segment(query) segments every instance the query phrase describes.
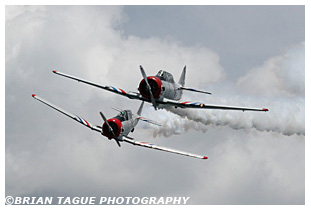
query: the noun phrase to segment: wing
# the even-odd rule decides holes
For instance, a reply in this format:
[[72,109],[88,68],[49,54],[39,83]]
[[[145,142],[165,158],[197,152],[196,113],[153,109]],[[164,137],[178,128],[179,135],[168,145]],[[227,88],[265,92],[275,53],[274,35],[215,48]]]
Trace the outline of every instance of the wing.
[[32,97],[41,102],[56,110],[65,115],[76,121],[89,128],[93,130],[97,131],[101,133],[102,132],[101,127],[101,126],[94,125],[91,123],[90,123],[81,117],[78,116],[70,113],[45,100],[34,94],[32,94]]
[[122,141],[138,146],[140,146],[149,148],[163,151],[177,154],[192,157],[202,159],[208,159],[208,157],[194,154],[186,152],[173,149],[159,146],[145,142],[142,142],[136,141],[131,138],[124,136],[123,137]]
[[[162,99],[164,100],[156,100],[156,104],[169,105],[182,108],[193,108],[214,109],[232,110],[253,111],[268,111],[268,109],[264,108],[261,109],[259,108],[235,107],[231,106],[210,105],[197,102],[180,102],[167,99]],[[106,90],[129,98],[131,99],[135,99],[143,101],[151,102],[150,100],[143,97],[138,93],[132,92],[127,92],[122,89],[113,87],[114,86],[105,86],[99,85],[89,81],[85,80],[57,71],[54,70],[53,73],[78,81],[86,84]],[[201,92],[196,90],[192,89],[190,91]],[[190,87],[186,89],[190,90]]]
[[148,101],[138,93],[132,92],[127,92],[120,88],[116,88],[112,86],[105,86],[101,85],[85,80],[69,75],[58,71],[52,71],[52,72],[58,75],[72,79],[92,86],[106,90],[117,94],[120,95],[127,97],[131,99],[136,99],[144,101]]
[[198,102],[190,102],[192,101],[181,102],[169,100],[163,100],[163,104],[171,105],[176,107],[185,108],[191,108],[210,109],[215,109],[228,110],[232,110],[251,111],[265,111],[263,112],[270,111],[266,108],[257,108],[239,107],[229,106],[217,105],[213,105],[205,104]]

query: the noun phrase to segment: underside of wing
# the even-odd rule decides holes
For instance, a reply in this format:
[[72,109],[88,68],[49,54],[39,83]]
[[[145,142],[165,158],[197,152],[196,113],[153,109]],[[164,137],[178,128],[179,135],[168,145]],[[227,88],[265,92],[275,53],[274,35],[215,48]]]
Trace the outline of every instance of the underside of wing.
[[178,150],[165,147],[155,145],[150,143],[144,142],[142,142],[136,141],[131,138],[130,138],[123,136],[123,141],[134,145],[144,147],[158,150],[168,152],[177,154],[192,157],[202,159],[208,159],[208,157],[194,154]]
[[105,86],[94,83],[83,79],[81,79],[77,77],[57,71],[54,70],[53,73],[54,73],[61,76],[81,82],[95,87],[109,91],[120,95],[125,96],[131,99],[146,100],[138,93],[131,92],[127,92],[120,88],[116,88],[112,86]]
[[32,94],[32,97],[37,100],[45,104],[59,112],[74,120],[91,129],[96,131],[101,132],[101,126],[95,125],[87,121],[83,118],[66,111],[59,107],[38,96],[34,94]]
[[185,102],[180,102],[168,100],[167,100],[162,104],[166,104],[171,105],[176,107],[185,108],[190,108],[209,109],[213,109],[228,110],[232,110],[251,111],[265,111],[263,112],[270,111],[266,108],[257,108],[239,107],[231,106],[217,105],[213,105],[205,104],[198,102],[187,101]]

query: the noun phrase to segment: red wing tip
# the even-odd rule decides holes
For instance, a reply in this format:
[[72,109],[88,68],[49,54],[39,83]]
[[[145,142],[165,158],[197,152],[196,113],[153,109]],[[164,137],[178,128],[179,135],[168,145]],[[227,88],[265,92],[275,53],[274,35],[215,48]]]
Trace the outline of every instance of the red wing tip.
[[270,111],[266,108],[263,108],[262,111]]
[[35,97],[36,95],[37,94],[32,94],[32,97]]
[[208,157],[204,156],[203,159],[208,159]]
[[57,73],[57,71],[55,70],[51,71],[54,73]]

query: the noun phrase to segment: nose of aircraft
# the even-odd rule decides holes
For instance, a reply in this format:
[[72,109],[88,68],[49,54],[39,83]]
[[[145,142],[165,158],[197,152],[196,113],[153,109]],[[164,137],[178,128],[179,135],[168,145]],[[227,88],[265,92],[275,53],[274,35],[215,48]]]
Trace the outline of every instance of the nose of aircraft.
[[[147,77],[149,85],[150,85],[152,94],[155,99],[158,99],[160,97],[161,91],[162,82],[161,81],[158,77],[152,76],[148,76],[150,77]],[[138,89],[141,95],[146,98],[150,99],[150,93],[148,89],[147,84],[145,80],[146,79],[142,79],[139,85],[139,87]]]

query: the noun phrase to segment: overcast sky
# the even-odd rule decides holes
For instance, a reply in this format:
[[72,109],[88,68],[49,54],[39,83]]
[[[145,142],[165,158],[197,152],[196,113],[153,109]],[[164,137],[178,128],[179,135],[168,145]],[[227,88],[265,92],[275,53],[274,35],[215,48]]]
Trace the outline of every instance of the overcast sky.
[[[6,6],[6,32],[5,110],[6,136],[5,173],[6,195],[21,196],[190,196],[189,204],[304,204],[305,188],[305,42],[304,32],[305,17],[304,6],[98,6]],[[169,71],[178,79],[184,65],[187,65],[186,86],[212,91],[212,96],[204,96],[194,93],[184,94],[184,99],[198,100],[204,103],[269,108],[267,113],[240,112],[217,110],[154,110],[149,104],[144,107],[143,116],[159,121],[164,125],[160,128],[140,122],[132,135],[135,139],[209,156],[207,161],[122,144],[121,148],[101,136],[33,99],[30,94],[35,93],[51,102],[96,124],[103,124],[98,111],[104,112],[108,118],[117,114],[111,107],[131,109],[136,112],[140,103],[54,75],[51,70],[58,70],[105,85],[111,85],[135,92],[141,79],[139,65],[143,65],[148,75],[154,75],[160,68]]]

